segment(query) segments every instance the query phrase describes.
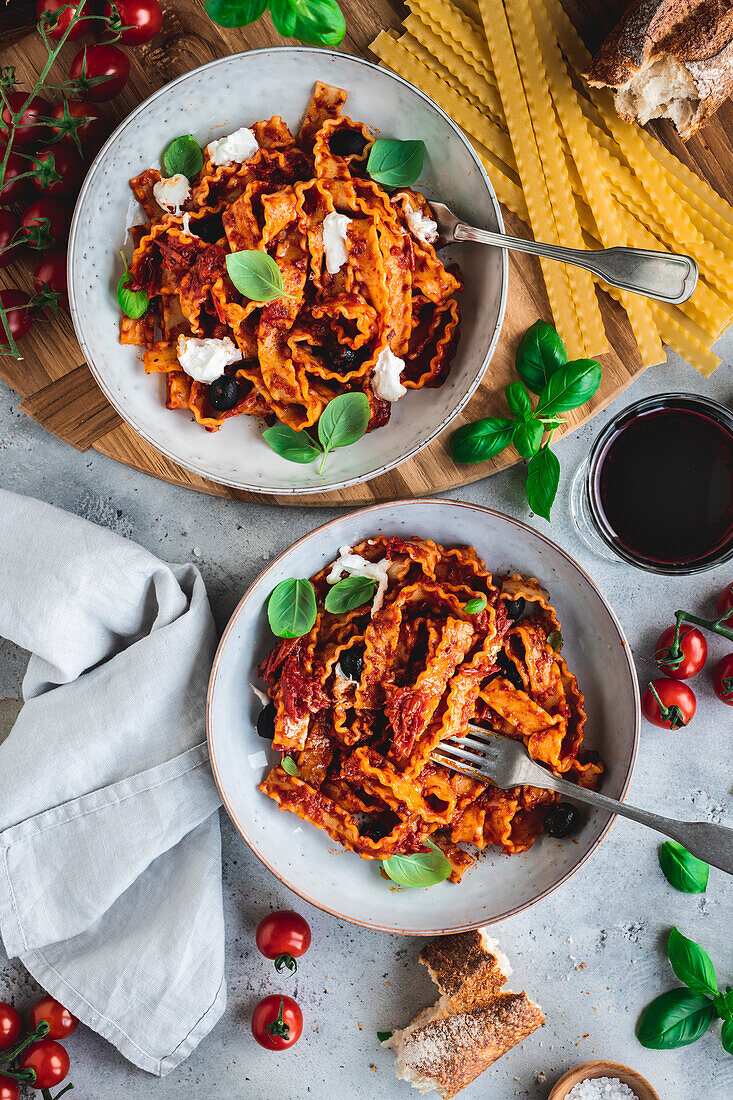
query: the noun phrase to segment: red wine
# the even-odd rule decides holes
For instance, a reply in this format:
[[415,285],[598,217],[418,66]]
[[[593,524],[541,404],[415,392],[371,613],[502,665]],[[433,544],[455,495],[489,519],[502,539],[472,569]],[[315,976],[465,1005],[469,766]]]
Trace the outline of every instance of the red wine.
[[716,560],[729,546],[733,551],[733,431],[725,409],[718,416],[716,406],[692,398],[677,397],[650,401],[626,418],[622,417],[606,441],[596,463],[592,489],[594,507],[610,541],[629,556],[651,566],[700,568]]

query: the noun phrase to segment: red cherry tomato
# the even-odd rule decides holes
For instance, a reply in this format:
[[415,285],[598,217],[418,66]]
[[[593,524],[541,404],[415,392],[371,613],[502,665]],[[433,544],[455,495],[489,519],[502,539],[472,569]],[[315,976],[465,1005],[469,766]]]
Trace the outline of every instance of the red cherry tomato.
[[66,1038],[76,1030],[79,1022],[77,1018],[59,1002],[51,996],[47,995],[40,999],[32,1008],[30,1012],[30,1024],[32,1029],[36,1028],[41,1021],[47,1021],[50,1029],[45,1038],[56,1040]]
[[[82,123],[76,131],[85,154],[95,153],[107,134],[109,127],[106,119],[97,105],[87,100],[67,101],[68,113],[74,118],[86,118],[90,120]],[[52,113],[53,117],[60,120],[64,117],[64,101],[54,106]],[[76,144],[71,134],[67,133],[60,141],[65,144],[76,148]],[[60,127],[51,127],[55,136],[60,132]]]
[[[15,1007],[6,1002],[0,1002],[0,1051],[4,1051],[14,1046],[20,1034],[21,1028],[21,1018]],[[20,292],[3,292],[6,294]]]
[[733,612],[733,583],[727,585],[718,597],[717,606],[718,617],[726,616],[725,625],[733,625],[733,614],[727,616],[727,612]]
[[0,1100],[20,1100],[20,1086],[16,1080],[0,1075]]
[[[127,81],[130,70],[130,61],[128,56],[115,45],[105,44],[96,44],[84,47],[75,55],[70,68],[70,77],[78,82],[73,99],[85,98],[97,102],[111,99],[121,91]],[[102,82],[90,84],[89,81],[104,78]]]
[[34,269],[33,285],[36,292],[42,291],[45,287],[59,294],[59,305],[68,306],[68,297],[67,274],[66,254],[62,249],[45,254]]
[[252,1034],[259,1044],[268,1050],[284,1050],[294,1045],[302,1034],[303,1019],[302,1012],[296,1001],[287,996],[271,995],[262,999],[255,1007],[252,1019]]
[[[0,209],[0,269],[10,264],[17,255],[21,247],[16,237],[20,224],[18,216],[12,211],[5,209]],[[15,239],[15,243],[11,243]]]
[[670,651],[674,643],[675,627],[670,627],[663,632],[658,639],[655,651],[655,658],[661,671],[667,676],[680,680],[685,680],[695,676],[701,671],[707,659],[708,647],[704,635],[694,626],[682,625],[679,642],[681,653],[681,659],[678,663],[670,657]]
[[[67,30],[73,16],[77,10],[84,7],[84,0],[74,2],[74,0],[38,0],[36,10],[37,19],[40,20],[42,15],[46,12],[54,12],[64,8],[53,29],[47,32],[49,37],[55,41],[59,41]],[[65,41],[71,41],[79,38],[92,29],[92,20],[83,17],[77,20]]]
[[30,300],[26,293],[15,290],[2,290],[0,294],[0,301],[7,316],[7,325],[0,317],[0,343],[8,339],[8,326],[12,337],[16,340],[20,339],[28,333],[33,323],[32,309],[28,308]]
[[33,185],[40,193],[60,197],[75,195],[78,191],[84,174],[84,168],[80,157],[66,145],[59,143],[41,150],[36,155],[39,160],[47,164],[53,156],[54,171],[61,176],[60,180],[43,185],[39,176],[33,176],[32,181]]
[[[29,185],[29,180],[16,178],[28,171],[30,163],[22,158],[19,154],[11,151],[6,164],[4,182],[0,189],[0,205],[10,204],[22,200],[26,195]],[[5,151],[4,144],[0,143],[0,163],[4,157]]]
[[50,117],[51,109],[49,102],[42,97],[37,95],[32,98],[17,122],[13,123],[10,112],[20,111],[28,98],[28,94],[22,91],[12,90],[6,92],[7,103],[2,112],[2,122],[0,126],[0,134],[5,137],[13,130],[13,141],[19,145],[31,144],[44,139],[48,134],[47,125],[36,120],[40,117]]
[[733,706],[733,653],[729,653],[722,658],[716,665],[713,672],[713,688],[718,698],[729,706]]
[[50,250],[67,238],[71,222],[71,210],[57,198],[43,197],[30,204],[21,216],[21,231],[30,245],[40,251]]
[[642,694],[641,706],[645,718],[651,723],[661,728],[678,729],[689,724],[696,711],[696,698],[691,688],[681,681],[670,679],[656,679],[649,684]]
[[36,1079],[31,1087],[38,1089],[47,1089],[58,1085],[68,1075],[70,1064],[69,1055],[63,1046],[54,1040],[44,1039],[30,1045],[22,1055],[20,1061],[21,1069],[33,1068],[36,1073]]
[[302,956],[309,948],[311,941],[311,933],[309,925],[301,915],[291,909],[269,913],[259,924],[256,933],[256,943],[259,950],[266,958],[275,960],[276,969],[280,971],[284,968],[294,971],[297,967],[294,959]]
[[[115,0],[115,6],[119,15],[121,26],[128,29],[121,30],[120,40],[127,45],[138,45],[148,42],[160,32],[162,25],[162,10],[158,0]],[[103,14],[109,18],[112,14],[112,4],[106,3]]]

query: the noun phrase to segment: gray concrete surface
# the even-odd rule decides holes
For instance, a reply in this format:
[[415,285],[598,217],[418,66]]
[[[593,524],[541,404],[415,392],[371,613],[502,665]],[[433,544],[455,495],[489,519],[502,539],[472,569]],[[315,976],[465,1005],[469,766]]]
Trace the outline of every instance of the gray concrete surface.
[[[301,903],[263,869],[223,817],[229,1004],[223,1019],[183,1066],[161,1081],[132,1068],[104,1040],[82,1028],[68,1042],[78,1100],[167,1100],[180,1097],[213,1100],[370,1100],[418,1095],[393,1076],[393,1056],[379,1048],[376,1031],[403,1025],[434,997],[431,982],[416,961],[420,942],[366,931],[343,924]],[[566,885],[531,909],[493,929],[515,968],[514,988],[523,988],[544,1007],[548,1023],[465,1091],[466,1100],[545,1099],[555,1078],[573,1065],[599,1056],[623,1062],[649,1076],[663,1100],[733,1097],[733,1059],[720,1047],[719,1024],[693,1046],[670,1052],[644,1051],[633,1032],[642,1007],[676,982],[664,954],[665,935],[673,924],[711,951],[721,983],[733,983],[730,879],[713,869],[705,896],[674,892],[657,869],[657,836],[619,819],[595,855]],[[228,503],[156,482],[90,452],[81,455],[52,438],[17,409],[16,396],[0,383],[0,484],[53,503],[136,540],[169,561],[194,560],[203,572],[220,629],[249,582],[272,556],[335,512]],[[593,575],[617,612],[633,648],[642,681],[653,671],[648,657],[658,633],[678,606],[710,610],[715,593],[733,578],[731,565],[695,578],[665,580],[596,558],[577,537],[568,515],[569,480],[607,417],[633,399],[664,390],[700,391],[733,406],[733,338],[720,344],[725,362],[709,382],[676,357],[642,377],[603,414],[557,447],[563,478],[550,534]],[[676,815],[730,822],[732,712],[715,700],[706,675],[696,685],[699,709],[692,728],[674,734],[645,725],[629,800]],[[313,945],[294,982],[280,982],[255,950],[255,924],[269,909],[292,906],[304,912],[313,927]],[[304,1037],[292,1051],[277,1055],[260,1049],[250,1038],[249,1015],[259,997],[286,985],[301,1001],[305,1017]],[[546,523],[530,516],[523,495],[523,474],[517,468],[447,495],[496,507],[548,531]],[[0,997],[28,1006],[39,991],[17,960],[8,961],[0,945]],[[25,655],[0,642],[0,699],[19,695]],[[714,658],[726,651],[723,640],[710,643]]]

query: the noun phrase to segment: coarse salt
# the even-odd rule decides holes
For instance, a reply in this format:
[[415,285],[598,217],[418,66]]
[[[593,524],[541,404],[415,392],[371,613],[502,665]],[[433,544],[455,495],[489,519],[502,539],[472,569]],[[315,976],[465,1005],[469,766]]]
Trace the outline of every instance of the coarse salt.
[[639,1100],[637,1094],[626,1084],[618,1078],[605,1077],[586,1079],[576,1084],[567,1094],[567,1100]]

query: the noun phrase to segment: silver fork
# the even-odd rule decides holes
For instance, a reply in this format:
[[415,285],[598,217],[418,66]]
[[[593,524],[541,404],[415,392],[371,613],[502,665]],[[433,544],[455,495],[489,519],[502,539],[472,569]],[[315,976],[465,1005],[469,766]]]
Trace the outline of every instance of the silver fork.
[[454,770],[480,778],[487,778],[502,789],[526,785],[557,792],[611,813],[626,817],[654,829],[679,842],[700,859],[733,875],[733,829],[707,822],[695,822],[675,820],[635,807],[561,779],[530,758],[522,742],[493,733],[469,724],[465,735],[440,742],[433,753],[434,761]]
[[459,220],[445,204],[431,201],[429,205],[437,223],[439,235],[434,247],[439,248],[450,243],[463,241],[493,245],[503,248],[536,255],[570,264],[587,270],[612,286],[671,304],[679,304],[688,300],[694,292],[698,278],[698,266],[695,260],[688,256],[621,246],[595,250],[583,250],[548,244],[475,228]]

